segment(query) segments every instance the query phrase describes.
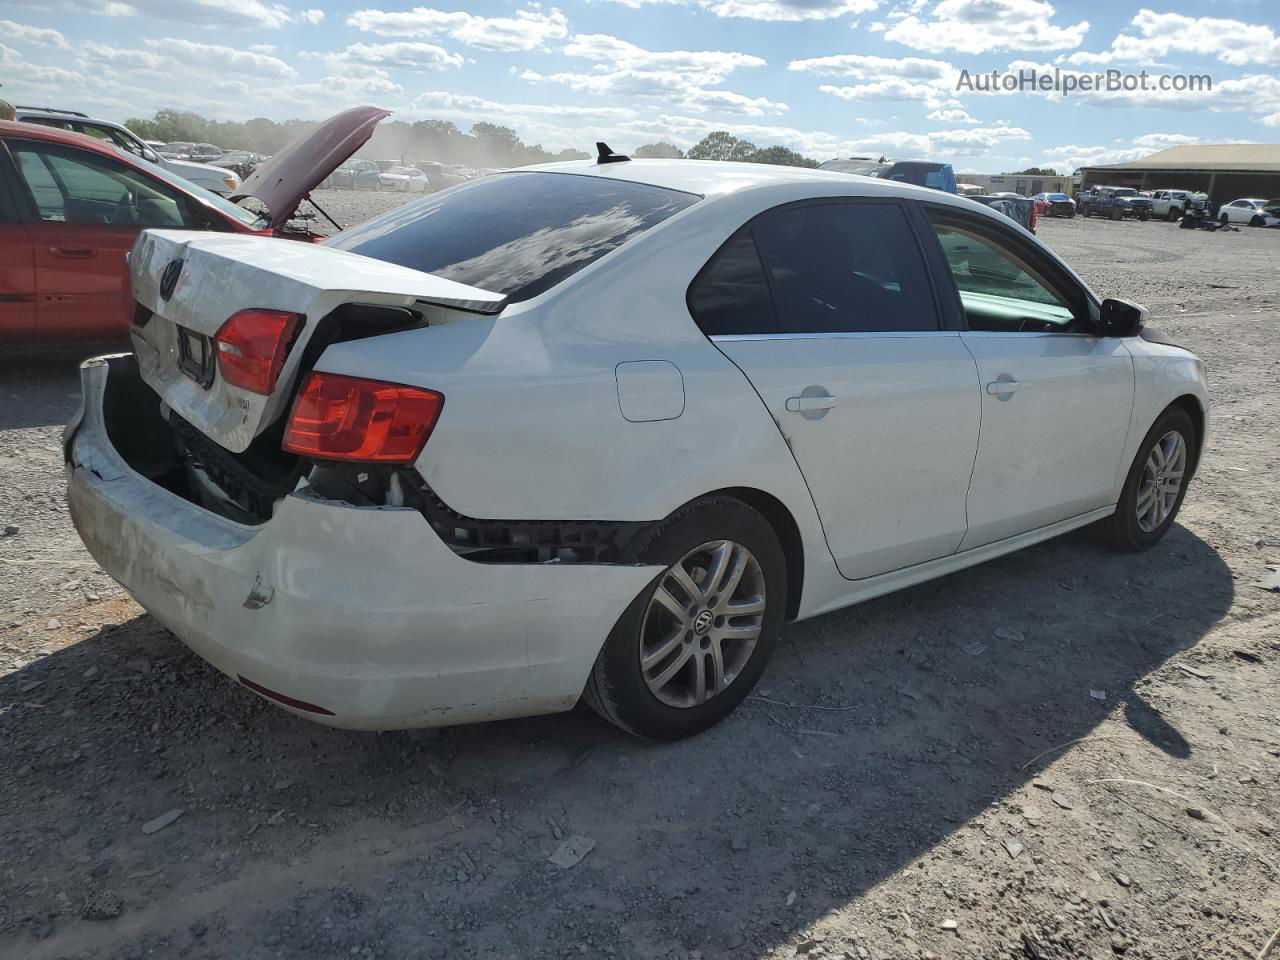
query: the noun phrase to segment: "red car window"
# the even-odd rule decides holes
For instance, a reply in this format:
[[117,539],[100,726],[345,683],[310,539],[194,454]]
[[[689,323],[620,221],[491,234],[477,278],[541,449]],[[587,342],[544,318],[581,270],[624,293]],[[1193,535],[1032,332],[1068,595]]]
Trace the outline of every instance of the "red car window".
[[44,221],[88,225],[185,228],[194,225],[186,199],[166,186],[121,163],[99,155],[58,145],[29,141],[11,143],[12,152],[41,217]]

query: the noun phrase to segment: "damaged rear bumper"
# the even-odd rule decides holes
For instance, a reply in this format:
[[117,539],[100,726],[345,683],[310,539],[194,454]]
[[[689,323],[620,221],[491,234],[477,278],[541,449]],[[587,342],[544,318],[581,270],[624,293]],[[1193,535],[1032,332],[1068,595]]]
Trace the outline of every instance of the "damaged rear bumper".
[[138,377],[132,356],[91,359],[82,365],[83,407],[65,431],[70,514],[91,554],[150,614],[211,665],[296,714],[330,725],[356,729],[389,729],[444,725],[567,710],[576,702],[601,644],[629,603],[659,571],[654,567],[572,564],[475,564],[451,552],[417,511],[390,507],[363,507],[317,498],[304,488],[282,499],[272,519],[259,526],[244,525],[211,513],[141,475],[114,444],[108,421],[120,415],[109,395]]

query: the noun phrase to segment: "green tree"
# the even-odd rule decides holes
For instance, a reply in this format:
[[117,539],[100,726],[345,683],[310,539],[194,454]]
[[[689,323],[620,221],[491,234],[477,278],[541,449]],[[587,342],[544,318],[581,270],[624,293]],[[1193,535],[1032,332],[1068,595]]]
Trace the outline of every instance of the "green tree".
[[698,159],[728,161],[746,161],[758,149],[754,144],[733,136],[726,131],[713,131],[692,147],[685,155],[690,159]]
[[746,158],[748,162],[814,168],[818,167],[818,161],[805,157],[797,152],[780,145],[775,145],[770,147],[757,149],[751,155]]
[[665,141],[658,142],[641,145],[632,152],[631,156],[638,158],[657,158],[678,159],[686,157],[684,151],[675,145]]
[[1057,176],[1057,170],[1050,168],[1032,167],[1027,169],[1005,174],[1008,176]]

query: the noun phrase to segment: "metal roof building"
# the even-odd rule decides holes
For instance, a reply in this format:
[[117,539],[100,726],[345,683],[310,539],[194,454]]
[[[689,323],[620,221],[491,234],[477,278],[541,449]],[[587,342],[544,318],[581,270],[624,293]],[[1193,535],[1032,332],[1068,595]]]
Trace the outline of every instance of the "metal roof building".
[[1214,207],[1239,198],[1252,197],[1268,199],[1280,196],[1280,144],[1239,143],[1180,145],[1160,151],[1140,160],[1117,164],[1083,167],[1081,190],[1097,185],[1128,186],[1144,189],[1186,189],[1208,192]]

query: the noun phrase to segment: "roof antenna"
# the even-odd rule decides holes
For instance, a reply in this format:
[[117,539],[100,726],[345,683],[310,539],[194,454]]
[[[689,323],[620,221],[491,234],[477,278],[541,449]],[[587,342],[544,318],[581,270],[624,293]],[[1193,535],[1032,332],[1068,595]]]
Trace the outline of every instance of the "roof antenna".
[[615,154],[607,144],[602,141],[597,141],[596,146],[598,154],[597,159],[597,164],[602,164],[628,161],[631,159],[628,155]]

